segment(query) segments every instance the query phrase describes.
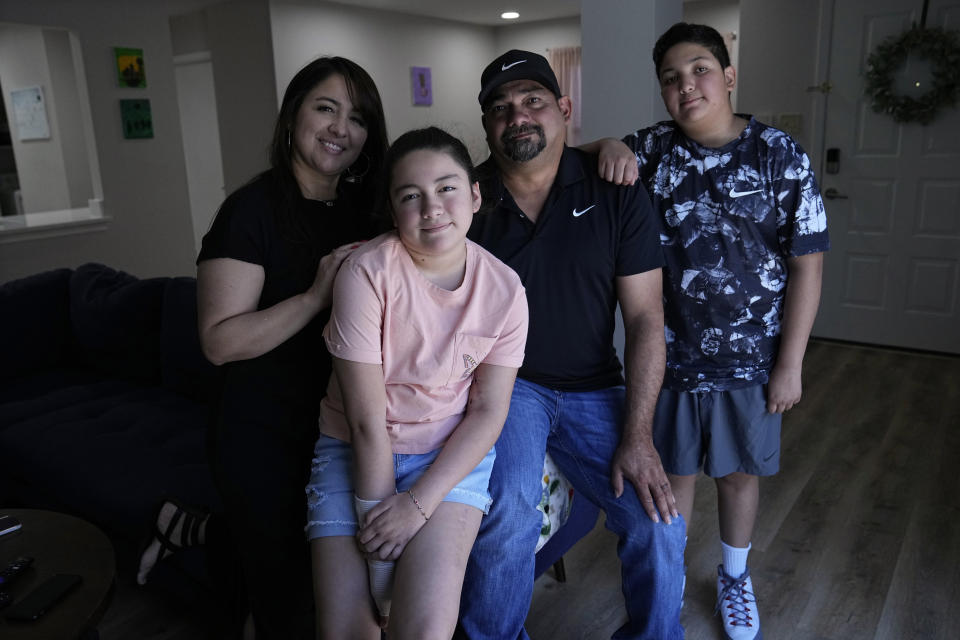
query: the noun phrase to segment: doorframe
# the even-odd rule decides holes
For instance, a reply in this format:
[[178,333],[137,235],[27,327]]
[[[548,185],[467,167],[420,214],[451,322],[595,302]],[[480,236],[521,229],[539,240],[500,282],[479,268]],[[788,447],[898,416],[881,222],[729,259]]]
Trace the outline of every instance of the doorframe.
[[[819,12],[818,19],[818,40],[816,50],[815,76],[817,84],[830,81],[830,63],[831,65],[834,13],[836,0],[819,0],[818,5]],[[821,99],[817,99],[815,92],[811,110],[811,153],[816,154],[814,159],[815,175],[819,176],[818,183],[822,192],[825,179],[827,175],[825,171],[826,139],[826,121],[828,106],[829,94],[818,93]],[[828,217],[828,231],[831,225]]]
[[[187,171],[187,182],[195,250],[199,252],[203,235],[207,232],[219,206],[226,196],[225,190],[222,151],[220,140],[216,95],[213,86],[213,61],[209,50],[183,54],[173,56],[175,82],[178,93],[177,100],[184,158]],[[204,101],[203,106],[212,108],[213,122],[209,130],[211,137],[186,135],[185,122],[196,124],[197,119],[184,112],[183,98],[191,101],[193,106],[198,106],[197,96],[202,94],[183,84],[185,69],[199,65],[209,72],[210,79],[209,90],[210,102]],[[204,159],[200,164],[211,170],[199,176],[195,170],[198,156]]]

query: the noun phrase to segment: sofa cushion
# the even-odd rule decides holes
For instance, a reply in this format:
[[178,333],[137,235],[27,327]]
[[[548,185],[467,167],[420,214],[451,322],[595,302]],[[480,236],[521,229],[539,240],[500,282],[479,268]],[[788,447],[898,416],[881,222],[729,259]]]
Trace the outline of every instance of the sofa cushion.
[[4,336],[2,363],[0,369],[0,380],[7,381],[27,376],[33,373],[58,366],[64,359],[71,341],[69,319],[69,304],[68,285],[71,269],[58,269],[7,282],[0,287],[0,335]]
[[161,327],[161,373],[163,386],[198,401],[207,401],[219,377],[218,370],[203,356],[199,340],[197,320],[196,284],[195,278],[177,277],[169,280],[165,286]]
[[217,508],[218,500],[206,460],[206,410],[195,402],[157,386],[145,386],[134,381],[104,379],[65,386],[29,400],[7,402],[2,408],[8,422],[0,432],[0,481],[28,488],[29,494],[17,498],[32,505],[49,505],[83,515],[109,531],[124,537],[139,537],[150,523],[151,511],[162,495],[173,495],[191,503]]
[[30,403],[34,402],[45,402],[47,397],[54,391],[92,384],[109,378],[108,376],[83,366],[73,366],[69,363],[61,366],[21,376],[0,386],[0,431],[7,426],[23,420],[36,412],[37,408]]
[[81,359],[91,368],[127,379],[158,381],[160,372],[160,328],[163,291],[168,278],[139,279],[122,271],[117,271],[103,265],[90,263],[77,268],[70,278],[70,318]]

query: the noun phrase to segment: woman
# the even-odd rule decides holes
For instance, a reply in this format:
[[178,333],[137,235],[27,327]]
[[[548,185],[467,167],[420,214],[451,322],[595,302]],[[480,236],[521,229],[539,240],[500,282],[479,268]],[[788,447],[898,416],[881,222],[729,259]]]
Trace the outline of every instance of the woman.
[[[211,466],[224,503],[227,527],[236,545],[258,640],[265,638],[294,638],[310,636],[310,585],[303,531],[303,488],[308,478],[319,404],[330,373],[330,361],[320,334],[329,314],[333,279],[343,259],[363,240],[372,236],[370,188],[359,179],[378,176],[386,149],[386,129],[379,94],[370,76],[356,64],[340,57],[315,59],[295,75],[285,91],[271,145],[271,168],[226,198],[202,244],[197,275],[200,343],[207,358],[224,369],[211,440]],[[204,541],[203,517],[171,500],[158,511],[157,544],[164,549]]]
[[[345,261],[335,282],[333,313],[323,334],[333,358],[334,372],[321,407],[320,431],[308,493],[308,530],[313,558],[318,638],[379,638],[378,622],[386,626],[390,638],[451,638],[455,627],[465,566],[482,517],[491,504],[487,486],[494,457],[493,447],[506,417],[515,375],[522,361],[527,329],[527,302],[517,274],[465,237],[481,198],[469,155],[460,141],[435,127],[401,135],[387,153],[383,185],[395,230],[366,243]],[[397,560],[389,625],[386,621],[390,582],[376,562]],[[365,556],[371,559],[369,578]]]

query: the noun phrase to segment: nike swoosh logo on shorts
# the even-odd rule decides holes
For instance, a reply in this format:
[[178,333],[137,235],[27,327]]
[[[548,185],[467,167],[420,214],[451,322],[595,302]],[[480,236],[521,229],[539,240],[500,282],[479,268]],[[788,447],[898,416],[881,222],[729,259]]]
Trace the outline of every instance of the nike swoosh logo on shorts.
[[504,63],[501,70],[505,71],[516,65],[527,61],[525,60],[522,60],[508,64]]
[[597,205],[592,205],[581,211],[578,211],[575,207],[573,211],[573,215],[575,218],[581,216],[596,206]]
[[736,198],[740,197],[760,193],[764,190],[760,189],[749,191],[739,192],[734,189],[736,188],[731,188],[729,195],[732,198]]

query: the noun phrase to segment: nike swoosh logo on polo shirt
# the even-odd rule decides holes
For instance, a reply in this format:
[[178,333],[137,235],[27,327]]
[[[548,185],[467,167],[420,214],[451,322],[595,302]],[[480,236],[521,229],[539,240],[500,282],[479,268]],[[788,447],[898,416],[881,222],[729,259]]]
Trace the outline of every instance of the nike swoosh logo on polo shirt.
[[731,188],[729,195],[732,198],[736,198],[740,197],[760,193],[764,190],[760,189],[750,191],[740,192],[736,191],[735,188]]
[[517,65],[527,61],[525,60],[522,60],[508,64],[504,63],[501,70],[505,71],[516,65]]
[[592,205],[581,211],[578,211],[575,207],[573,211],[573,216],[575,217],[579,217],[589,211],[597,205]]

